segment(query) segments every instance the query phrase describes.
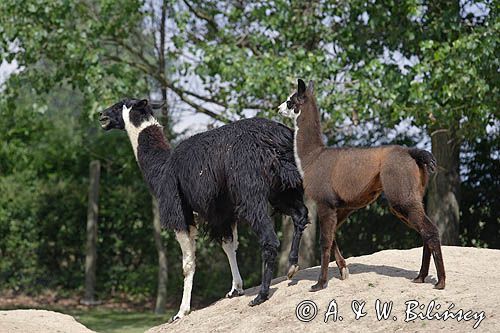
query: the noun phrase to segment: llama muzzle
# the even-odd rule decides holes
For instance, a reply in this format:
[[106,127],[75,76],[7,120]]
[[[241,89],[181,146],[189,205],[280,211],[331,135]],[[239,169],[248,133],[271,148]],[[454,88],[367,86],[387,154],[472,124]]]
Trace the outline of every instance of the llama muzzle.
[[111,122],[109,117],[107,116],[101,116],[100,118],[99,116],[99,121],[102,128],[105,129],[110,125],[110,121]]

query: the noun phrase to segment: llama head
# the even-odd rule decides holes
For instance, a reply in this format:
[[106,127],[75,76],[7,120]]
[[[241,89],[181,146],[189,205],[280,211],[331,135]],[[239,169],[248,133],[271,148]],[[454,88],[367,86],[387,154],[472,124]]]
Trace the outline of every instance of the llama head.
[[143,123],[148,121],[153,118],[153,112],[151,107],[146,99],[139,100],[126,98],[99,113],[99,119],[101,126],[104,130],[117,129],[124,130],[129,127],[134,127],[139,128]]
[[302,79],[298,79],[298,84],[297,91],[293,93],[288,97],[286,101],[281,104],[278,108],[278,112],[282,115],[291,118],[296,119],[300,116],[302,112],[303,106],[307,104],[308,100],[314,99],[314,85],[313,81],[309,81],[309,85],[306,89],[306,84]]

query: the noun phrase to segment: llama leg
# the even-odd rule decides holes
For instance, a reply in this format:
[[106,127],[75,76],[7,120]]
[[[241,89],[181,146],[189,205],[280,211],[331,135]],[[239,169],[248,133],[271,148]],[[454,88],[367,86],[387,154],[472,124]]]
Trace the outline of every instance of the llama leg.
[[262,275],[262,279],[261,288],[259,293],[254,300],[253,300],[248,304],[251,306],[259,305],[268,299],[269,295],[269,289],[273,274],[273,270],[275,263],[279,245],[279,241],[273,227],[272,221],[267,215],[267,211],[264,211],[261,216],[264,215],[260,220],[250,224],[258,236],[262,251],[262,261],[264,265],[264,269]]
[[[349,271],[345,260],[342,255],[338,246],[338,242],[336,241],[336,237],[334,232],[332,246],[332,251],[334,254],[335,260],[340,272],[340,279],[343,280],[347,279],[349,276]],[[335,232],[342,224],[347,218],[351,214],[352,210],[342,209],[337,209],[337,226]]]
[[184,231],[180,232],[176,232],[176,237],[180,245],[182,252],[183,259],[182,257],[184,280],[183,295],[180,308],[178,312],[170,321],[174,321],[183,317],[190,312],[190,306],[192,287],[195,270],[195,247],[196,229],[193,225],[189,227],[189,232]]
[[420,233],[423,240],[423,251],[422,262],[419,275],[413,280],[418,283],[423,282],[428,273],[430,261],[430,255],[433,255],[438,277],[438,281],[434,288],[439,289],[445,289],[445,273],[439,237],[439,233],[437,227],[425,214],[423,206],[421,202],[398,206],[397,210],[394,208],[390,210],[403,221],[412,228],[416,230]]
[[227,298],[234,298],[232,297],[240,296],[244,294],[243,288],[243,284],[242,279],[240,275],[237,263],[236,252],[238,245],[238,241],[237,226],[236,224],[231,228],[233,229],[232,238],[230,241],[224,240],[222,242],[222,247],[228,259],[230,265],[232,276],[232,287],[230,291],[226,295]]
[[430,262],[431,253],[428,245],[425,239],[422,236],[423,244],[423,248],[422,261],[420,271],[418,275],[413,281],[413,282],[418,283],[423,283],[428,274]]
[[342,255],[338,246],[338,244],[335,238],[334,237],[332,244],[332,251],[334,254],[335,260],[340,272],[340,279],[343,280],[347,279],[349,276],[349,271],[346,263],[345,260]]
[[336,217],[336,210],[325,207],[318,206],[318,213],[320,222],[321,240],[321,269],[320,274],[318,278],[318,282],[310,288],[310,291],[317,291],[326,288],[328,283],[328,266],[329,266],[331,250],[335,231],[337,218]]
[[287,275],[288,279],[291,279],[299,269],[298,262],[299,251],[301,238],[304,231],[308,223],[308,211],[306,206],[301,202],[297,203],[298,207],[291,216],[294,224],[294,231],[289,258],[289,269]]
[[433,256],[438,277],[438,281],[434,288],[439,289],[445,289],[445,273],[438,230],[436,225],[425,215],[423,205],[420,203],[413,206],[414,208],[409,210],[408,217],[409,223],[417,229],[421,235],[424,243],[423,250],[422,265],[419,274],[415,280],[419,282],[424,280],[428,273],[430,258],[430,253]]
[[[421,234],[424,239],[424,242],[427,243],[429,250],[433,257],[437,273],[438,278],[438,282],[435,286],[436,289],[445,289],[445,282],[446,278],[440,241],[439,237],[439,233],[436,225],[424,214],[424,228]],[[427,270],[428,272],[429,260],[428,259],[427,264]]]

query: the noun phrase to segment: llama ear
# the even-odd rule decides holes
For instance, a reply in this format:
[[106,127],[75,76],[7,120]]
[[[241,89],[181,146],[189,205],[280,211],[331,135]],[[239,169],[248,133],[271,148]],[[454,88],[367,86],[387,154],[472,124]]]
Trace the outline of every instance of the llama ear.
[[134,108],[139,109],[143,109],[148,105],[148,101],[147,99],[143,99],[135,103]]
[[312,80],[310,80],[308,85],[308,89],[309,93],[313,94],[314,92],[314,81]]
[[298,95],[301,96],[305,93],[306,89],[306,87],[305,83],[302,79],[298,79]]

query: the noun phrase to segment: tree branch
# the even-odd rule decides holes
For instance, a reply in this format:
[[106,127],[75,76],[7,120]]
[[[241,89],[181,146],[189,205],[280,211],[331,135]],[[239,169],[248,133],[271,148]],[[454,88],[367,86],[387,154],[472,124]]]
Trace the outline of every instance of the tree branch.
[[188,8],[196,17],[205,21],[216,31],[218,31],[218,27],[217,24],[212,16],[198,9],[194,8],[192,4],[186,0],[182,1],[185,3]]
[[[127,50],[131,55],[137,57],[139,61],[131,61],[112,55],[106,55],[107,59],[120,63],[124,63],[139,70],[145,74],[152,77],[159,82],[161,86],[166,87],[178,95],[181,100],[190,106],[194,108],[197,112],[205,114],[224,123],[229,123],[231,120],[204,107],[187,97],[187,96],[191,96],[208,103],[212,103],[222,107],[227,108],[227,103],[222,102],[215,99],[192,92],[178,87],[166,79],[162,72],[159,71],[157,67],[150,63],[144,56],[145,55],[139,53],[120,39],[112,39],[108,41]],[[250,106],[247,108],[259,109],[262,107]]]
[[215,119],[227,124],[228,123],[232,122],[231,120],[221,115],[207,109],[198,104],[197,104],[185,96],[187,93],[183,90],[172,85],[173,84],[168,84],[169,89],[170,89],[176,93],[182,101],[194,108],[197,112],[205,114]]

